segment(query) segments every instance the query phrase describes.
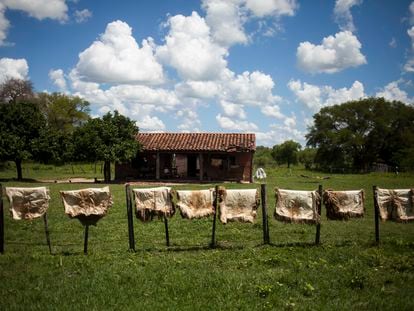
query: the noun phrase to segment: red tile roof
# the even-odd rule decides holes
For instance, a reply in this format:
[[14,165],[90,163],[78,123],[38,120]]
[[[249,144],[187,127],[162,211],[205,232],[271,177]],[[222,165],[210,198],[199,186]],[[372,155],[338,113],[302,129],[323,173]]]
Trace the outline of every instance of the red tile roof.
[[253,151],[256,149],[255,140],[255,134],[229,133],[138,133],[137,140],[141,143],[142,151],[214,151],[225,152],[248,151]]

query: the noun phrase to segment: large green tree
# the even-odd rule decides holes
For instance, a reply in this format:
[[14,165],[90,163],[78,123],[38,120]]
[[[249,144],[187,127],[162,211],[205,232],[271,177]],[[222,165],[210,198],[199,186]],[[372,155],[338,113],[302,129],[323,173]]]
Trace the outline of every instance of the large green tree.
[[373,162],[380,161],[393,165],[399,165],[399,156],[414,146],[414,108],[397,101],[389,102],[382,98],[366,98],[356,101],[352,101],[339,105],[324,108],[314,115],[314,123],[306,137],[308,145],[318,148],[315,161],[323,167],[353,168],[365,172]]
[[43,115],[36,104],[27,102],[0,103],[0,160],[7,161],[14,161],[16,165],[17,175],[17,180],[22,180],[22,161],[31,157],[33,153],[33,142],[39,138],[41,134],[41,130],[44,128],[46,123]]
[[80,160],[97,161],[99,160],[104,161],[104,181],[108,183],[111,179],[110,163],[116,161],[127,161],[136,156],[139,148],[139,144],[135,138],[138,133],[138,128],[135,122],[115,111],[114,114],[108,113],[101,118],[96,118],[88,120],[83,126],[77,128],[74,133],[74,153]]
[[272,155],[275,160],[278,164],[286,164],[289,169],[291,164],[295,164],[299,161],[297,156],[298,152],[301,148],[301,146],[299,143],[292,140],[288,140],[279,145],[274,145],[272,151]]

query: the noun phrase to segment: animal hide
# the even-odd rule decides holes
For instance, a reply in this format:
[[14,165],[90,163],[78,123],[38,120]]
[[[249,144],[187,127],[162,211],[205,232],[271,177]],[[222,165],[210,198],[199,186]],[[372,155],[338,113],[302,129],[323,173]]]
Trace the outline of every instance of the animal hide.
[[225,224],[229,221],[233,221],[248,222],[253,223],[255,219],[256,215],[256,211],[259,205],[258,198],[258,193],[257,189],[245,189],[241,190],[226,190],[222,201],[219,205],[220,209],[220,221]]
[[136,217],[142,221],[148,221],[152,220],[154,216],[163,217],[171,217],[174,215],[175,211],[172,204],[171,195],[171,188],[167,187],[159,187],[157,188],[147,188],[133,189],[135,199]]
[[348,220],[349,218],[360,217],[364,216],[364,190],[341,191],[325,190],[323,196],[323,201],[326,208],[326,214],[328,219],[335,220]]
[[179,209],[181,214],[183,218],[189,219],[206,217],[214,214],[215,210],[213,205],[214,195],[213,197],[214,191],[212,190],[193,190],[189,191],[185,190],[177,190],[177,202],[176,204]]
[[315,224],[320,222],[320,217],[317,210],[318,205],[320,202],[320,197],[317,191],[302,191],[278,189],[275,189],[276,193],[276,206],[274,215],[276,219],[284,222],[295,223],[300,223]]
[[13,219],[18,220],[25,219],[29,219],[29,220],[41,217],[47,210],[49,206],[49,199],[50,201],[49,190],[45,187],[27,188],[9,187],[5,188],[7,198],[8,198],[10,205],[10,211]]
[[413,195],[413,189],[385,189],[377,188],[376,197],[378,204],[379,210],[379,214],[380,218],[384,221],[389,220],[393,220],[399,222],[406,222],[414,220]]
[[83,225],[96,225],[97,221],[106,215],[113,202],[109,187],[102,188],[88,188],[79,190],[65,191],[60,191],[61,198],[62,198],[66,214],[71,218],[78,218]]

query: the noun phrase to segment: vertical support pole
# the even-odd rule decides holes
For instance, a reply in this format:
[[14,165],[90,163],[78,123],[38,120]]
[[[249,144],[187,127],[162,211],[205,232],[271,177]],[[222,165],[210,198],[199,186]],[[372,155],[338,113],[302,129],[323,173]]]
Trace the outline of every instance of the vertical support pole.
[[45,212],[43,216],[45,231],[46,239],[50,254],[52,254],[51,244],[49,231],[48,227],[48,223],[47,212]]
[[128,226],[129,246],[129,250],[135,251],[135,242],[134,231],[133,220],[132,205],[131,194],[130,185],[126,183],[125,191],[126,189],[126,202],[127,212]]
[[88,249],[88,240],[89,228],[89,224],[87,224],[85,225],[84,236],[84,255],[87,255]]
[[0,186],[0,253],[4,254],[4,216],[3,199],[3,189],[1,183]]
[[156,180],[159,180],[160,178],[160,155],[158,151],[156,154]]
[[203,153],[199,153],[199,168],[200,168],[199,172],[200,176],[199,177],[200,181],[203,181],[204,169],[204,162],[203,164],[204,160]]
[[379,244],[380,242],[379,229],[379,209],[377,197],[377,186],[373,186],[373,192],[374,208],[375,226],[375,238],[376,244]]
[[319,185],[318,190],[318,194],[319,192],[320,199],[318,203],[317,210],[319,217],[319,221],[316,226],[316,233],[315,240],[315,244],[318,245],[320,244],[320,233],[321,227],[320,220],[321,216],[322,200],[322,185]]
[[170,246],[169,235],[168,220],[166,215],[164,215],[164,221],[165,229],[166,245],[168,247]]
[[210,247],[215,248],[216,246],[216,222],[218,210],[219,200],[219,192],[218,194],[219,187],[217,186],[215,186],[215,193],[214,202],[213,206],[215,211],[214,212],[213,220],[212,233],[212,238],[211,242]]
[[261,184],[261,194],[262,212],[262,216],[263,238],[263,242],[264,244],[268,244],[270,243],[269,230],[267,212],[266,192],[266,184]]

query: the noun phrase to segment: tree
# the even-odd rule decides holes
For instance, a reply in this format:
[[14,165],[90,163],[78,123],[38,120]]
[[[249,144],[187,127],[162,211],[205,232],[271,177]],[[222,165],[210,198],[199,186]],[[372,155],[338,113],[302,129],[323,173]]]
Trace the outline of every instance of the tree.
[[257,146],[254,156],[254,165],[257,167],[265,167],[275,165],[275,162],[271,154],[272,150],[271,148],[262,146]]
[[316,149],[312,148],[306,148],[304,149],[299,151],[298,154],[298,161],[304,165],[306,169],[311,169],[315,162],[315,158],[317,151]]
[[104,161],[104,178],[105,182],[111,181],[110,163],[114,161],[127,161],[136,156],[139,148],[139,144],[135,138],[138,133],[138,128],[133,121],[115,111],[113,115],[109,112],[101,118],[96,118],[88,120],[84,125],[75,129],[74,134],[74,154],[81,160],[95,161],[99,160]]
[[14,161],[16,165],[17,175],[17,180],[22,180],[22,161],[31,157],[33,152],[32,142],[39,138],[40,136],[41,129],[45,127],[45,120],[37,105],[29,102],[16,102],[14,103],[0,104],[0,159],[4,161],[7,160]]
[[298,152],[301,148],[300,144],[292,140],[289,140],[279,145],[275,145],[272,150],[272,155],[275,160],[278,164],[283,164],[287,163],[287,166],[289,169],[291,164],[296,164],[297,162],[297,156]]
[[350,168],[366,171],[375,161],[381,161],[391,165],[399,165],[398,154],[403,150],[414,147],[414,108],[397,101],[389,102],[382,98],[366,98],[356,101],[352,101],[339,105],[324,108],[314,115],[314,125],[310,127],[309,132],[306,136],[308,146],[317,147],[317,152],[315,161],[325,168],[331,167]]
[[34,98],[33,86],[31,81],[11,78],[7,80],[0,85],[0,102],[5,103],[16,103],[20,101],[30,101]]

